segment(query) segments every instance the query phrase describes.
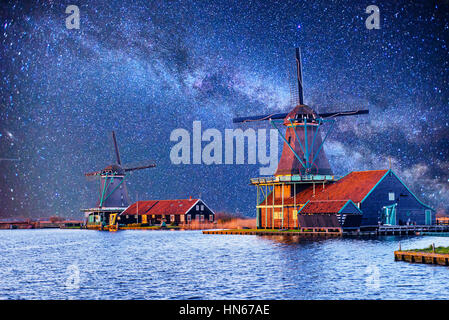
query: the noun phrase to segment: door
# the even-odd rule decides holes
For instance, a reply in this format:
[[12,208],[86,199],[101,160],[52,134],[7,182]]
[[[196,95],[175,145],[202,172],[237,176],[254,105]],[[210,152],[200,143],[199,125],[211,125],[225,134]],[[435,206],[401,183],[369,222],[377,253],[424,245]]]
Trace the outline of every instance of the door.
[[387,225],[396,225],[396,204],[392,205],[383,207],[383,223]]
[[431,210],[425,210],[425,224],[427,225],[431,225],[432,223],[432,219]]
[[116,221],[116,218],[117,214],[110,214],[109,219],[109,225],[114,225]]

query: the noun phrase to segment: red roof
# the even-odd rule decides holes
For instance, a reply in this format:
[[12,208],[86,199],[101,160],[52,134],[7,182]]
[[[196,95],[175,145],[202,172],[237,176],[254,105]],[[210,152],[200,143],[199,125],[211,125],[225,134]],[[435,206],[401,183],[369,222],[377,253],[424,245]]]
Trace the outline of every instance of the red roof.
[[319,201],[311,201],[309,202],[301,209],[301,213],[307,214],[328,213],[338,213],[346,204],[349,200],[323,200]]
[[126,210],[121,213],[121,215],[150,215],[155,214],[162,215],[160,214],[169,215],[178,215],[185,214],[188,210],[194,206],[199,199],[177,199],[175,200],[157,200],[139,201],[129,206]]
[[389,170],[373,170],[369,171],[358,171],[352,172],[342,178],[336,182],[326,186],[324,192],[319,192],[315,198],[318,200],[333,200],[350,199],[354,202],[361,202],[365,196],[369,193],[388,171]]
[[[339,180],[325,185],[323,190],[320,184],[315,184],[315,196],[313,193],[313,185],[296,194],[296,204],[304,204],[308,201],[327,200],[351,200],[356,203],[362,201],[365,196],[369,193],[388,171],[389,170],[372,170],[368,171],[354,171],[343,177]],[[284,199],[284,205],[293,205],[295,200],[294,196],[289,198]],[[268,206],[273,205],[272,194],[270,194],[267,199]],[[282,199],[275,199],[275,205],[282,205]],[[263,200],[259,205],[265,205],[265,200]]]

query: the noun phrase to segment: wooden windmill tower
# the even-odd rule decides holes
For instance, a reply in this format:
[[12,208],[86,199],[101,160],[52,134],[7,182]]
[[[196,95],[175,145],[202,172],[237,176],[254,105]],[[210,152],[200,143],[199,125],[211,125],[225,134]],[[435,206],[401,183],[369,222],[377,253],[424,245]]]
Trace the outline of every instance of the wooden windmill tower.
[[[287,113],[276,113],[254,116],[234,118],[233,123],[246,123],[256,121],[269,121],[273,127],[277,129],[284,143],[281,157],[274,177],[268,177],[251,179],[251,183],[257,187],[258,218],[261,208],[267,209],[268,197],[272,197],[273,220],[274,218],[275,206],[282,209],[278,212],[284,226],[284,200],[291,200],[300,191],[312,184],[315,191],[315,183],[324,184],[335,180],[329,161],[323,149],[323,145],[335,125],[335,117],[366,114],[369,110],[360,110],[323,113],[318,114],[310,107],[304,104],[303,83],[300,50],[296,47],[296,80],[298,92],[293,109]],[[321,133],[322,126],[326,123],[330,124],[323,140]],[[286,127],[285,134],[279,129],[279,123]],[[259,193],[263,194],[264,200],[260,204]],[[294,208],[297,204],[295,198]],[[257,219],[259,227],[260,221]],[[262,205],[265,200],[265,206]]]
[[125,180],[127,173],[138,170],[155,167],[157,165],[152,161],[146,161],[135,166],[123,165],[121,159],[116,137],[115,132],[112,130],[112,137],[114,146],[114,150],[116,158],[116,163],[109,165],[102,170],[86,173],[85,176],[89,179],[96,178],[100,179],[99,197],[95,208],[83,209],[82,211],[87,213],[89,219],[88,223],[95,224],[98,222],[100,226],[108,220],[110,214],[119,214],[130,205],[130,201]]

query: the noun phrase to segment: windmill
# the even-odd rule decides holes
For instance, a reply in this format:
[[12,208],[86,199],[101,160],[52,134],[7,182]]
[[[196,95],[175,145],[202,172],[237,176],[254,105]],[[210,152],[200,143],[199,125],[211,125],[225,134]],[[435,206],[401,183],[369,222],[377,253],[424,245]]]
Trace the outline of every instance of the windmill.
[[123,165],[121,159],[118,147],[116,136],[114,131],[112,131],[112,137],[114,146],[114,150],[116,158],[116,163],[110,165],[101,170],[87,173],[84,174],[88,178],[100,178],[100,192],[97,204],[97,208],[101,209],[110,208],[124,208],[128,207],[130,201],[125,182],[125,180],[127,173],[138,170],[155,167],[157,165],[152,161],[147,161],[138,165],[131,166]]
[[[311,108],[304,104],[303,85],[300,50],[296,47],[296,81],[298,89],[298,94],[296,98],[296,105],[289,113],[274,113],[262,115],[234,118],[233,123],[247,123],[257,121],[270,121],[271,125],[277,129],[284,143],[281,157],[279,161],[275,176],[290,176],[294,175],[307,176],[332,176],[333,174],[327,157],[322,148],[324,143],[334,126],[336,117],[367,114],[369,110],[362,110],[346,111],[323,113],[317,113]],[[331,124],[323,140],[320,131],[321,126],[326,123]],[[286,128],[285,137],[279,129],[278,124],[283,124]]]

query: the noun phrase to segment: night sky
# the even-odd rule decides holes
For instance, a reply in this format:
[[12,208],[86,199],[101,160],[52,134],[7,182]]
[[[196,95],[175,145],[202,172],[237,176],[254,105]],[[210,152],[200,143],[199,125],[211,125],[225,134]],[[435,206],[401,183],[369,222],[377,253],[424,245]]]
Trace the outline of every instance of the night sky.
[[[342,175],[354,170],[387,169],[391,157],[392,168],[424,202],[443,212],[449,213],[449,57],[448,53],[449,1],[212,1],[3,1],[0,7],[0,82],[0,158],[18,161],[0,160],[0,217],[35,217],[55,215],[81,218],[80,208],[94,206],[98,195],[98,182],[87,181],[83,173],[100,169],[115,161],[110,130],[116,130],[123,163],[134,163],[148,159],[156,160],[157,167],[136,172],[127,177],[131,200],[201,197],[215,211],[239,212],[249,216],[255,216],[256,190],[249,185],[249,179],[259,175],[260,165],[172,165],[169,156],[171,147],[170,134],[175,128],[184,128],[192,132],[192,121],[202,121],[202,128],[233,129],[232,117],[261,114],[271,111],[287,112],[291,107],[287,67],[294,65],[294,46],[302,47],[305,102],[319,112],[360,109],[370,109],[370,115],[339,118],[337,126],[324,146],[335,174]],[[65,28],[66,7],[72,4],[79,6],[81,21],[79,30]],[[366,7],[373,4],[380,8],[380,30],[365,28]],[[252,126],[269,129],[269,122]]]

